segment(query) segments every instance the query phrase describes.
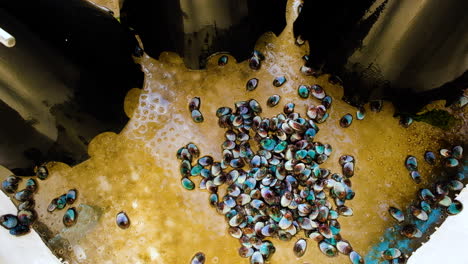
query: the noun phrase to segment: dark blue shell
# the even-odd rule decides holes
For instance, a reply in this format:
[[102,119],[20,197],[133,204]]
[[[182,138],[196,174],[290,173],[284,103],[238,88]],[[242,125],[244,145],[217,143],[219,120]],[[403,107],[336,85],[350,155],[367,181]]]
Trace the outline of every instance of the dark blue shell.
[[71,205],[72,204],[74,203],[77,198],[77,191],[76,189],[72,189],[68,191],[66,195],[66,202]]
[[0,216],[0,225],[7,229],[11,229],[17,226],[18,222],[18,220],[17,216],[11,214],[8,214]]
[[21,236],[29,233],[30,231],[30,230],[29,226],[21,225],[17,225],[17,226],[13,228],[9,231],[11,235],[17,236]]
[[117,226],[118,226],[123,229],[127,229],[130,225],[130,220],[125,212],[121,211],[123,212],[119,212],[116,217],[116,222]]
[[77,220],[78,214],[75,208],[69,208],[65,213],[63,217],[63,223],[66,227],[70,227],[74,225],[75,224]]

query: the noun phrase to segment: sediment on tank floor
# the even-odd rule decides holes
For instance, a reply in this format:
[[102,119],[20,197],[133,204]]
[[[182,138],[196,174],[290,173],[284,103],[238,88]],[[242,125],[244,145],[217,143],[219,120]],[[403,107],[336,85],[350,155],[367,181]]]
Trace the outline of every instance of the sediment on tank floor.
[[[228,234],[228,222],[208,202],[209,192],[199,190],[200,178],[194,178],[195,190],[188,191],[182,187],[179,170],[180,162],[176,157],[177,150],[191,142],[197,145],[202,156],[208,155],[217,161],[222,159],[221,144],[225,141],[223,128],[218,127],[217,109],[224,106],[233,107],[236,102],[254,99],[260,103],[263,117],[271,117],[283,112],[284,104],[295,103],[295,111],[305,116],[309,105],[317,105],[321,102],[311,95],[306,99],[300,97],[297,90],[300,85],[320,85],[333,100],[326,122],[316,125],[321,129],[313,141],[332,145],[333,151],[321,167],[340,174],[342,169],[338,161],[341,155],[352,155],[356,161],[352,187],[357,195],[346,204],[354,210],[353,217],[340,217],[341,235],[352,244],[354,250],[364,256],[379,242],[384,230],[396,224],[388,212],[389,207],[406,208],[416,199],[418,190],[433,184],[439,177],[440,160],[433,167],[423,161],[424,153],[429,150],[436,152],[442,148],[464,143],[466,138],[466,109],[454,113],[461,120],[456,128],[446,131],[422,122],[415,122],[405,129],[394,116],[394,107],[385,101],[380,112],[374,112],[365,104],[366,114],[363,120],[356,120],[356,109],[342,101],[343,87],[328,82],[328,76],[313,77],[302,74],[300,68],[304,65],[303,56],[307,54],[307,43],[301,46],[296,45],[292,32],[292,22],[297,15],[298,1],[290,0],[287,15],[288,25],[280,36],[268,33],[258,40],[256,49],[265,56],[259,70],[252,70],[248,61],[238,62],[228,54],[225,65],[217,65],[221,54],[211,56],[206,70],[192,71],[187,69],[178,55],[164,52],[157,61],[145,55],[139,61],[145,73],[144,89],[133,89],[128,92],[123,107],[130,120],[121,133],[102,133],[91,141],[88,148],[90,159],[74,167],[61,163],[51,162],[47,164],[49,175],[45,181],[39,181],[39,188],[34,197],[39,221],[34,226],[57,255],[69,259],[71,263],[188,263],[197,252],[203,252],[206,257],[205,263],[249,263],[248,259],[239,257],[239,241]],[[306,253],[300,258],[293,253],[294,242],[304,237],[302,232],[288,242],[270,238],[277,250],[268,263],[349,263],[349,257],[344,255],[330,258],[321,253],[315,242],[309,239]],[[47,212],[50,201],[72,189],[79,190],[75,204],[78,214],[77,223],[68,229],[63,226],[63,215],[66,210]],[[416,184],[405,167],[405,159],[409,154],[418,158],[421,183]],[[196,96],[201,100],[200,111],[204,118],[203,122],[195,123],[188,108],[189,101]],[[122,228],[116,225],[116,215],[124,211],[130,220],[129,228]],[[340,119],[349,112],[353,117],[352,123],[344,129],[340,124]],[[276,94],[281,97],[277,106],[267,107],[267,98]],[[258,79],[257,87],[249,92],[246,88],[247,82],[254,78]],[[274,86],[273,81],[283,75],[286,81],[279,87]],[[430,107],[443,108],[443,102],[436,102]],[[39,223],[43,224],[48,228],[40,228]]]

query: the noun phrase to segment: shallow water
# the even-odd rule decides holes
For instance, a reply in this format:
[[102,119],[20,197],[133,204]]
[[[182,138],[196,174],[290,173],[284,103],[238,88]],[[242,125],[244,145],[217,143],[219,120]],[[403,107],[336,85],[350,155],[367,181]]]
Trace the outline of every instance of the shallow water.
[[[341,101],[344,88],[327,82],[328,76],[315,77],[301,75],[299,69],[304,63],[301,57],[307,53],[306,45],[300,47],[294,44],[292,33],[292,22],[296,14],[297,1],[291,1],[287,16],[289,25],[279,37],[267,33],[258,41],[257,47],[266,57],[259,72],[251,70],[246,62],[236,63],[232,56],[226,66],[217,66],[219,55],[212,56],[205,71],[192,71],[185,68],[181,58],[171,53],[162,54],[158,61],[145,56],[140,61],[146,75],[144,89],[134,89],[128,92],[123,107],[131,120],[120,134],[104,133],[93,139],[89,146],[90,159],[72,168],[63,163],[48,163],[50,177],[44,182],[40,182],[39,192],[35,196],[40,222],[45,223],[53,234],[60,234],[70,242],[61,249],[55,248],[57,254],[66,256],[75,263],[188,263],[197,251],[206,253],[207,263],[249,263],[238,255],[239,242],[227,233],[228,223],[208,203],[208,192],[199,190],[187,191],[180,185],[179,162],[175,156],[177,149],[193,141],[201,150],[201,155],[210,155],[220,161],[224,130],[217,125],[216,108],[223,106],[233,107],[234,102],[254,98],[262,104],[264,118],[281,113],[285,103],[292,102],[296,103],[296,111],[304,115],[308,105],[320,103],[317,99],[300,99],[296,88],[301,84],[320,84],[333,99],[329,120],[322,124],[315,140],[332,145],[333,151],[330,157],[321,167],[342,173],[337,159],[343,154],[353,155],[356,160],[355,176],[351,178],[356,197],[346,204],[354,209],[354,217],[339,217],[342,228],[341,235],[363,256],[378,242],[385,229],[396,224],[387,213],[388,206],[404,208],[415,199],[417,190],[434,182],[437,177],[435,170],[422,160],[425,150],[436,151],[440,148],[463,142],[464,134],[443,131],[424,123],[416,122],[408,128],[403,128],[393,116],[394,110],[391,104],[386,102],[381,113],[371,112],[367,104],[365,120],[355,120],[349,128],[341,128],[338,121],[346,112],[355,115],[356,109]],[[47,213],[46,207],[51,200],[75,187],[79,192],[75,205],[84,204],[93,207],[99,218],[97,224],[84,225],[74,233],[63,231],[62,217],[66,210]],[[328,258],[320,252],[315,242],[309,239],[307,253],[301,258],[296,258],[292,251],[293,243],[302,236],[302,232],[289,242],[272,239],[277,251],[269,263],[350,263],[347,256]],[[418,158],[422,181],[419,185],[414,183],[404,165],[405,157],[411,154]],[[188,101],[195,96],[201,97],[201,108],[205,121],[200,124],[193,123],[188,110]],[[115,223],[115,215],[124,210],[132,220],[130,228],[122,230]],[[271,108],[266,106],[266,99],[275,93],[282,96],[278,106]],[[245,83],[254,76],[260,80],[257,90],[246,92]],[[288,81],[280,88],[272,86],[273,78],[285,75]],[[440,109],[442,101],[433,105]],[[78,215],[78,222],[85,217]]]

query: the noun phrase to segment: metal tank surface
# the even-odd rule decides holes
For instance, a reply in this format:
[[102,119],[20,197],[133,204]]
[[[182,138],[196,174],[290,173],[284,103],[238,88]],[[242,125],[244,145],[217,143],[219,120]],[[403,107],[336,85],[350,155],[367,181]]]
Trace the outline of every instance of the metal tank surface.
[[468,2],[452,0],[442,2],[434,0],[426,1],[406,1],[368,0],[357,3],[334,1],[312,1],[304,1],[303,11],[295,23],[295,34],[310,41],[311,60],[308,65],[316,69],[317,73],[325,72],[340,77],[345,89],[345,100],[355,105],[360,105],[369,100],[385,98],[390,100],[402,111],[415,113],[432,100],[446,99],[448,104],[453,103],[468,86],[468,53],[466,49],[468,42],[468,17],[464,11],[468,9]]
[[33,167],[49,160],[57,160],[75,164],[87,158],[87,143],[99,133],[106,131],[120,131],[125,124],[127,118],[120,107],[124,96],[129,89],[141,86],[143,76],[137,65],[133,63],[132,55],[138,46],[135,38],[109,14],[87,2],[78,0],[61,3],[54,1],[44,1],[32,3],[26,7],[17,1],[4,1],[0,6],[0,26],[15,37],[17,43],[12,47],[0,46],[0,116],[4,124],[0,132],[0,163],[21,175],[31,173]]
[[[466,47],[468,42],[468,19],[464,11],[468,8],[467,2],[452,0],[441,2],[436,0],[403,2],[382,0],[368,0],[357,3],[350,2],[309,0],[304,2],[299,16],[294,25],[295,36],[310,42],[310,65],[318,76],[323,73],[331,74],[333,82],[342,82],[345,89],[345,101],[358,106],[370,100],[385,99],[391,100],[400,112],[415,114],[425,105],[437,99],[446,99],[448,105],[454,102],[463,94],[462,90],[468,86],[468,63]],[[190,1],[164,1],[126,0],[123,5],[123,21],[133,28],[141,38],[147,53],[157,59],[162,51],[174,51],[182,56],[187,67],[194,69],[205,68],[207,57],[216,52],[231,53],[239,61],[246,60],[258,36],[267,31],[279,34],[285,25],[282,14],[285,9],[285,1]]]

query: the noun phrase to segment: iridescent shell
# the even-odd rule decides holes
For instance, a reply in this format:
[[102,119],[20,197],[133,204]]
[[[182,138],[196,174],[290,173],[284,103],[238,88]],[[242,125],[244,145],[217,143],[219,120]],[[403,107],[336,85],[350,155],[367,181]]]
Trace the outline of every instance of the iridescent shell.
[[183,179],[182,177],[181,183],[184,188],[188,190],[193,190],[195,188],[195,184],[189,179],[184,177]]
[[463,154],[463,147],[461,146],[455,146],[452,150],[452,157],[459,160],[460,159],[462,158]]
[[448,158],[444,160],[444,165],[447,167],[455,167],[459,165],[459,161],[457,159],[453,158]]
[[49,174],[48,170],[46,166],[42,165],[43,166],[39,166],[36,171],[36,175],[40,180],[44,180],[48,178]]
[[267,101],[267,106],[272,107],[276,106],[279,102],[281,98],[279,95],[273,95],[269,97]]
[[70,227],[74,225],[76,223],[78,216],[78,214],[75,208],[73,207],[71,208],[69,208],[65,213],[63,217],[63,223],[66,227]]
[[195,254],[191,260],[191,264],[204,264],[205,262],[205,254],[201,252],[199,252]]
[[116,222],[117,226],[123,229],[125,229],[129,228],[130,224],[130,220],[126,213],[122,211],[116,215]]
[[225,66],[228,62],[228,57],[226,55],[222,55],[218,60],[218,65],[221,66]]
[[29,226],[23,225],[18,225],[8,231],[12,235],[16,236],[20,236],[28,234],[30,231],[30,230]]
[[67,204],[72,204],[76,201],[77,197],[77,193],[78,193],[76,189],[72,189],[68,191],[66,195],[66,200]]
[[410,174],[411,178],[415,181],[414,182],[418,184],[421,183],[421,176],[419,172],[417,171],[411,171]]
[[287,81],[285,76],[278,76],[280,77],[276,77],[273,81],[273,85],[276,87],[280,87],[281,86]]
[[38,186],[36,180],[35,180],[31,178],[27,180],[26,183],[25,189],[30,191],[34,193],[35,192],[37,191]]
[[415,225],[409,224],[404,226],[403,226],[401,230],[401,234],[406,237],[409,238],[418,238],[422,237],[422,233]]
[[[288,115],[294,112],[295,104],[293,103],[288,103],[284,105],[283,112],[287,115]],[[289,120],[292,121],[294,120]]]
[[440,153],[441,156],[446,157],[450,157],[452,154],[450,150],[446,149],[440,149],[439,153]]
[[274,150],[274,149],[276,145],[276,141],[273,139],[267,138],[260,140],[260,144],[263,149],[270,151]]
[[188,143],[186,147],[188,151],[193,158],[198,158],[200,154],[200,151],[197,146],[193,143]]
[[264,259],[262,254],[259,252],[257,251],[253,253],[250,259],[250,263],[253,264],[262,264],[264,263]]
[[400,125],[406,128],[408,128],[413,122],[413,118],[412,118],[409,116],[401,116],[399,121]]
[[318,99],[323,99],[326,95],[324,89],[319,85],[316,84],[311,86],[311,91],[313,96]]
[[303,98],[305,99],[309,97],[309,87],[305,85],[300,85],[298,88],[298,93],[299,97]]
[[343,207],[339,207],[338,210],[339,214],[343,216],[353,216],[353,212],[352,208],[350,208],[346,206],[341,206]]
[[218,195],[215,193],[211,194],[210,193],[209,200],[210,204],[213,206],[214,206],[219,202]]
[[310,76],[314,74],[314,70],[311,68],[304,65],[302,67],[301,65],[300,72],[303,74],[307,76]]
[[439,200],[438,204],[442,206],[447,207],[451,205],[452,203],[452,199],[448,196],[444,196],[443,198]]
[[253,255],[254,251],[252,247],[247,247],[243,246],[241,247],[240,247],[238,251],[239,255],[240,256],[244,258],[247,258]]
[[392,217],[397,220],[397,221],[401,223],[402,222],[405,220],[405,217],[403,212],[397,208],[393,207],[390,207],[389,210],[388,210]]
[[383,105],[383,101],[381,100],[375,100],[370,102],[370,108],[372,112],[380,112],[382,109]]
[[248,80],[246,84],[246,90],[248,91],[252,91],[256,89],[258,85],[259,81],[257,78],[253,78],[249,80]]
[[402,254],[400,250],[396,248],[388,248],[388,249],[382,252],[382,258],[386,260],[390,260],[394,259],[399,258]]
[[19,201],[23,202],[31,199],[34,193],[29,190],[23,189],[25,190],[17,191],[19,192],[15,193],[14,198]]
[[191,112],[191,116],[194,122],[196,123],[200,123],[204,121],[204,118],[202,114],[199,110],[194,110]]
[[351,253],[353,251],[352,247],[348,241],[342,240],[337,242],[336,247],[340,253],[347,255]]
[[305,43],[305,41],[300,34],[299,36],[297,36],[295,43],[296,45],[301,46]]
[[265,241],[263,241],[259,248],[259,252],[264,256],[265,260],[268,260],[271,256],[271,255],[275,253],[276,249],[273,244],[273,243],[267,240]]
[[19,223],[19,224],[29,226],[37,219],[37,215],[35,211],[33,210],[22,210],[18,211],[17,215]]
[[309,106],[306,113],[309,118],[312,119],[316,119],[318,114],[318,112],[316,111],[318,111],[316,106],[312,105],[310,106]]
[[305,254],[307,247],[307,241],[304,239],[300,239],[294,244],[293,251],[296,256],[297,257],[301,257]]
[[413,171],[418,170],[418,165],[416,157],[412,156],[408,156],[405,161],[405,165],[406,167],[409,171]]
[[252,99],[249,101],[249,105],[250,109],[252,109],[253,112],[258,114],[262,112],[262,109],[260,105],[257,100]]
[[67,204],[66,194],[64,194],[57,198],[56,205],[57,203],[57,209],[61,210],[61,209],[65,208],[65,207]]
[[19,222],[17,216],[11,214],[7,214],[5,215],[1,215],[0,218],[0,225],[9,230],[17,226]]
[[352,251],[349,256],[350,259],[352,264],[363,264],[365,263],[364,260],[357,252],[353,251]]
[[456,180],[453,180],[448,183],[448,188],[451,190],[455,191],[459,191],[463,189],[464,188],[464,184],[460,181]]
[[347,113],[349,114],[344,115],[340,120],[340,122],[339,122],[341,127],[346,128],[350,126],[352,122],[353,118],[351,114]]
[[29,210],[34,209],[35,205],[35,201],[33,200],[28,200],[24,202],[23,202],[18,205],[18,210]]
[[328,243],[324,241],[323,241],[319,243],[319,247],[322,253],[329,257],[333,257],[337,255],[337,249],[335,247]]
[[419,196],[421,199],[422,200],[430,202],[436,200],[436,198],[432,192],[428,189],[421,189],[419,192]]
[[199,159],[198,160],[198,164],[199,164],[204,167],[209,166],[213,164],[213,158],[210,156],[204,156]]
[[281,219],[278,225],[283,230],[288,228],[292,225],[293,219],[292,214],[290,213],[286,213]]
[[427,163],[431,165],[434,165],[435,163],[436,158],[434,153],[430,151],[426,151],[424,155],[424,158]]
[[455,215],[460,213],[463,209],[463,205],[460,201],[456,200],[455,200],[446,208],[446,212],[450,215]]
[[216,114],[217,117],[220,117],[228,115],[232,113],[232,109],[228,107],[221,107],[217,109]]
[[359,107],[356,113],[356,119],[359,120],[363,120],[365,117],[366,112],[364,107]]
[[415,217],[420,220],[425,221],[429,220],[428,219],[428,216],[426,212],[423,210],[414,206],[412,206],[411,205],[410,210],[414,217]]
[[259,58],[256,56],[252,56],[249,60],[249,67],[253,70],[259,70],[261,66],[261,62]]
[[354,163],[352,162],[347,162],[349,163],[345,163],[342,168],[343,175],[347,177],[352,177],[354,174]]
[[47,211],[49,212],[53,212],[57,207],[57,203],[58,199],[56,198],[54,198],[50,203],[48,206]]
[[354,162],[354,157],[349,155],[344,155],[340,157],[339,160],[339,164],[343,166],[345,164],[350,162]]
[[11,194],[16,192],[18,188],[18,184],[21,180],[20,178],[13,176],[8,176],[2,183],[2,190],[6,192],[4,193],[9,193]]
[[332,97],[328,96],[325,96],[322,100],[322,105],[324,105],[328,110],[331,106],[332,102]]
[[319,223],[318,231],[326,238],[332,238],[333,236],[333,234],[330,228],[330,226],[325,223],[321,223],[320,225]]
[[201,99],[199,97],[195,97],[191,99],[189,103],[189,111],[193,112],[195,110],[199,110],[201,105]]
[[425,211],[427,212],[425,213],[430,213],[432,210],[431,206],[428,202],[424,201],[421,201],[420,204],[421,209]]

